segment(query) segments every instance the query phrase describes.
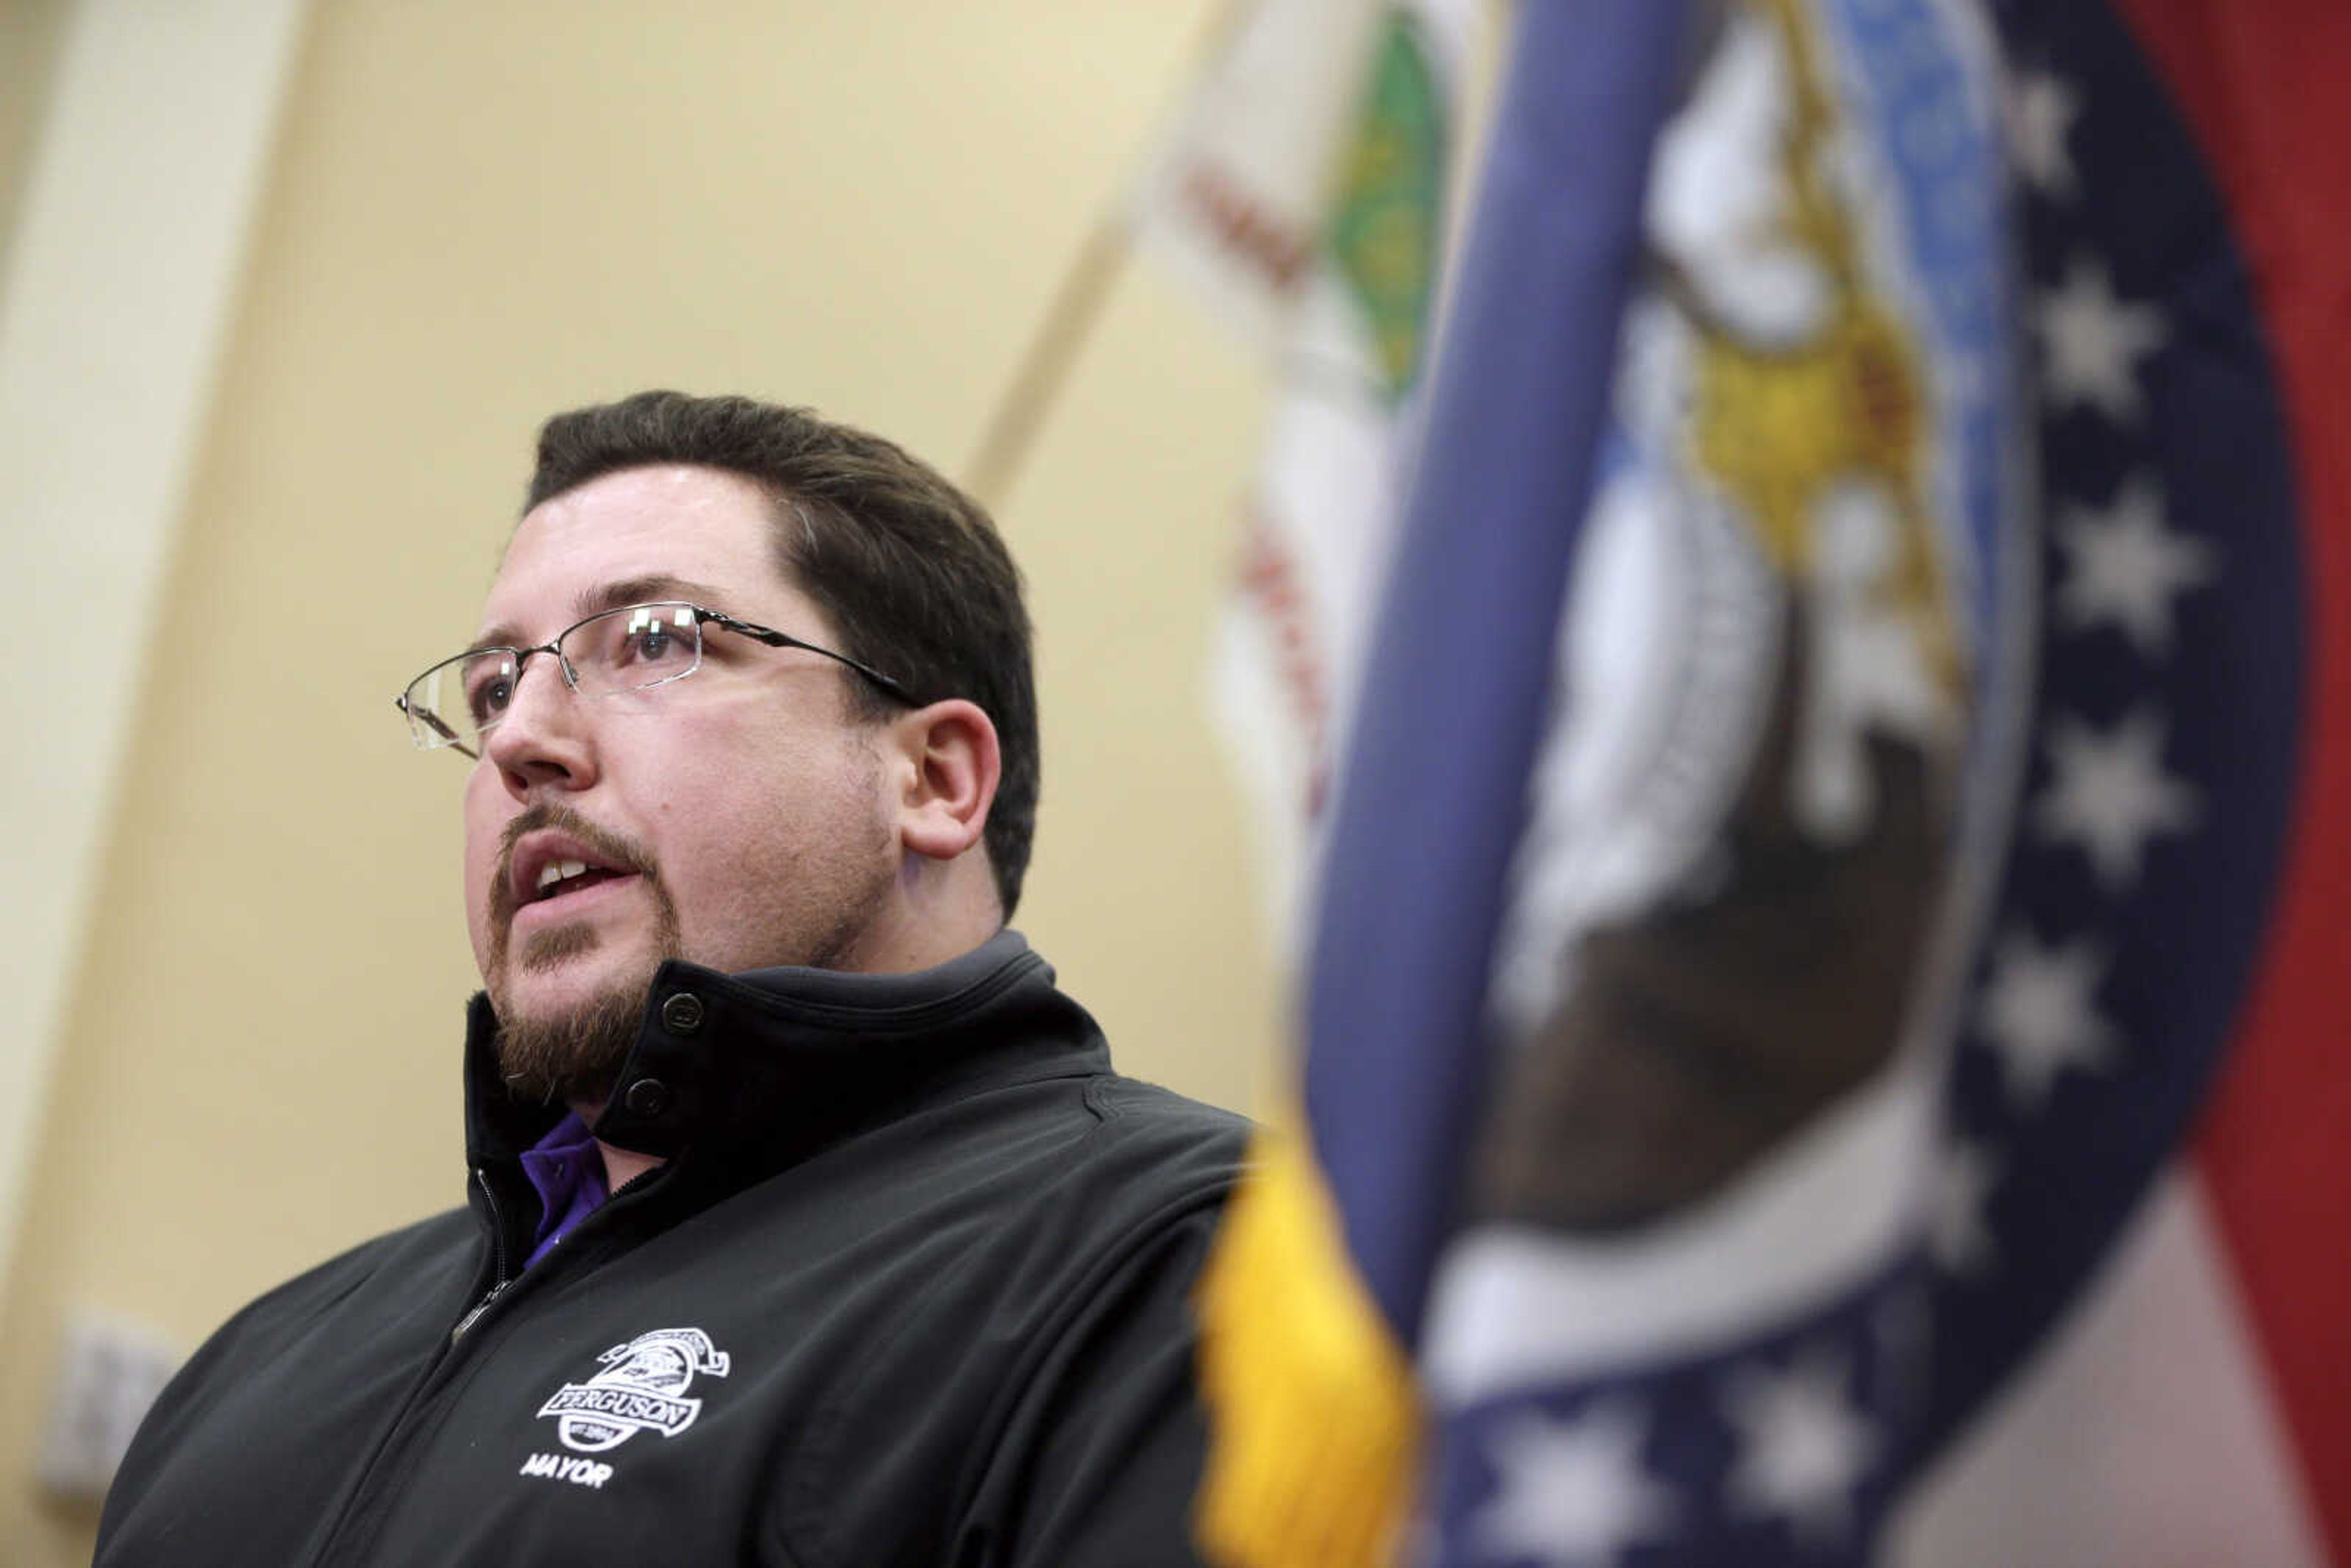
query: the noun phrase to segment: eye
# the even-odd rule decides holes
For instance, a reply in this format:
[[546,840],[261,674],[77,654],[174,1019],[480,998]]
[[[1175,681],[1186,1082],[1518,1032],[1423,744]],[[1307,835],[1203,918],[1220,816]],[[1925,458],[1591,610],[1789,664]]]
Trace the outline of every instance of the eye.
[[690,610],[666,605],[647,605],[616,612],[609,623],[619,635],[609,643],[605,660],[615,674],[624,672],[632,682],[645,685],[676,672],[690,662],[695,647]]
[[623,646],[623,657],[628,660],[643,663],[657,663],[670,653],[675,639],[667,628],[656,622],[632,630]]
[[479,727],[502,715],[511,700],[515,683],[512,672],[502,660],[485,660],[465,672],[465,697],[467,709],[475,727]]

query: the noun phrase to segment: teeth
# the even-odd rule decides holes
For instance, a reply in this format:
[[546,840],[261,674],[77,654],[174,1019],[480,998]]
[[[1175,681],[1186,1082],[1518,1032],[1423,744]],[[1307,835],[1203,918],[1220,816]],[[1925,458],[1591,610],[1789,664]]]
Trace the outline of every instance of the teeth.
[[543,868],[538,882],[538,891],[543,892],[557,882],[583,873],[588,868],[585,862],[577,860],[549,863]]

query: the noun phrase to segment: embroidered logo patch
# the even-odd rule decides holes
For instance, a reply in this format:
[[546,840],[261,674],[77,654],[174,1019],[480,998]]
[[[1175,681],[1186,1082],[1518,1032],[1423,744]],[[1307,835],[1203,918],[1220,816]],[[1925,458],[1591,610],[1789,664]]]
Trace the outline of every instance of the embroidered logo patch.
[[698,1374],[725,1377],[731,1362],[699,1328],[669,1328],[652,1331],[605,1351],[597,1357],[605,1368],[583,1384],[565,1384],[536,1414],[557,1420],[559,1438],[567,1448],[587,1454],[610,1450],[642,1430],[655,1430],[664,1437],[674,1437],[693,1425],[703,1401],[684,1396]]

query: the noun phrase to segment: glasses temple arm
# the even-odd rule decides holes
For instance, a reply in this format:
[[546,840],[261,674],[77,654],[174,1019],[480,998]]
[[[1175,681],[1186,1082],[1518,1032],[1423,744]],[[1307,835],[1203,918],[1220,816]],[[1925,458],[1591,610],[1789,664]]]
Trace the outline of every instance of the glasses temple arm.
[[412,706],[404,694],[395,698],[395,706],[411,719],[423,723],[440,735],[445,742],[470,758],[478,758],[478,754],[434,713],[429,709]]
[[814,653],[836,662],[858,673],[897,699],[913,707],[922,705],[901,682],[852,657],[767,627],[746,622],[718,612],[696,608],[698,613],[725,629],[747,636],[772,647],[793,647]]

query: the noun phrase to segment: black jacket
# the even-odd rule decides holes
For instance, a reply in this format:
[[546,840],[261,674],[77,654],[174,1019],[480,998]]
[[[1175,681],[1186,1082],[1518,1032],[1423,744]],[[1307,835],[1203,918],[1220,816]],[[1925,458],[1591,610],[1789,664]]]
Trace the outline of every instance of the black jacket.
[[595,1212],[537,1266],[518,1272],[540,1215],[517,1160],[559,1113],[508,1099],[492,1068],[492,1015],[476,998],[466,1047],[472,1205],[368,1243],[262,1297],[222,1328],[170,1385],[135,1442],[107,1500],[99,1568],[214,1564],[1144,1564],[1193,1562],[1186,1521],[1203,1442],[1192,1390],[1190,1288],[1244,1143],[1240,1120],[1113,1073],[1099,1030],[1018,936],[1010,934],[916,977],[862,977],[787,969],[732,977],[681,963],[664,964],[601,1130],[612,1142],[671,1158]]

